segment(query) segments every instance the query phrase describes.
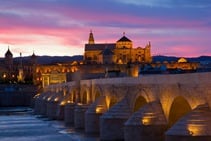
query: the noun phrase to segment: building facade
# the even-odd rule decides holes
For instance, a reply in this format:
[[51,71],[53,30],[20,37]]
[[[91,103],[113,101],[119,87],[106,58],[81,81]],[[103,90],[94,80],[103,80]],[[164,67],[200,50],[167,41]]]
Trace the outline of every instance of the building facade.
[[134,48],[133,46],[133,42],[125,36],[125,34],[115,43],[95,43],[94,38],[94,36],[92,32],[90,32],[89,37],[88,43],[86,44],[85,45],[84,62],[88,64],[119,64],[138,63],[143,63],[143,64],[152,62],[151,50],[151,46],[150,42],[144,47],[140,47]]
[[37,60],[37,57],[33,52],[32,56],[30,56],[28,60],[24,60],[23,62],[22,58],[21,53],[19,58],[13,58],[13,55],[8,46],[8,49],[5,54],[5,59],[4,57],[1,61],[0,59],[0,83],[32,83],[33,79],[33,69],[35,68]]

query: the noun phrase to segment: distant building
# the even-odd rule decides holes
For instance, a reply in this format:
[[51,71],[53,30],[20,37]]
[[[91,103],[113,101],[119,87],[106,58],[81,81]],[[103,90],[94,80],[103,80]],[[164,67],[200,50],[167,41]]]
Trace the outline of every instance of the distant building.
[[51,84],[60,83],[68,81],[75,80],[77,76],[81,79],[101,78],[106,77],[120,77],[129,75],[134,76],[138,76],[138,68],[136,65],[132,66],[127,65],[130,64],[143,64],[152,62],[151,51],[151,46],[150,42],[143,48],[141,47],[133,48],[133,44],[131,40],[126,37],[125,34],[115,43],[95,43],[94,37],[92,32],[90,32],[88,42],[85,46],[84,58],[83,62],[78,62],[74,61],[69,63],[62,64],[58,63],[46,65],[37,65],[34,71],[33,80],[34,84],[44,87]]
[[[180,73],[193,72],[197,71],[197,68],[198,70],[200,64],[197,62],[188,62],[188,60],[182,57],[183,58],[179,58],[176,62],[166,62],[168,61],[160,62],[152,63],[150,64],[150,68],[145,67],[144,69],[143,67],[143,73]],[[165,70],[164,68],[165,66]]]
[[66,82],[67,80],[67,73],[76,71],[77,68],[73,66],[69,65],[55,64],[51,64],[47,65],[36,65],[36,68],[34,69],[33,82],[36,85],[40,85],[38,86],[44,87],[53,84]]
[[[162,73],[168,70],[176,70],[180,69],[183,70],[196,70],[199,64],[195,63],[190,63],[184,58],[179,59],[178,62],[170,63],[166,61],[162,63],[158,62],[159,63],[152,63],[151,46],[150,42],[144,47],[133,48],[133,42],[124,35],[115,43],[95,43],[94,36],[92,32],[90,32],[88,42],[85,46],[84,53],[84,58],[82,62],[75,61],[67,63],[57,63],[45,65],[36,65],[34,71],[33,76],[33,80],[34,84],[44,87],[52,84],[83,79],[92,79],[112,77],[123,77],[127,76],[138,77],[140,73],[144,72],[148,73]],[[33,58],[37,58],[33,54],[31,59],[35,64]]]
[[188,60],[182,57],[183,58],[178,59],[178,61],[176,62],[171,62],[166,64],[167,68],[170,69],[174,69],[186,71],[196,71],[199,67],[199,63],[197,62],[188,62]]
[[13,65],[13,55],[10,50],[8,46],[8,49],[6,53],[5,54],[5,67],[9,70],[7,71],[12,71]]
[[88,44],[85,44],[84,62],[87,64],[119,64],[138,63],[150,63],[152,62],[151,51],[151,46],[150,41],[144,48],[142,47],[133,48],[133,42],[125,36],[125,34],[115,43],[95,43],[93,34],[94,33],[90,32],[89,37]]
[[61,83],[65,83],[67,81],[66,78],[67,80],[66,74],[64,71],[63,73],[61,72],[53,71],[49,73],[44,73],[41,75],[42,81],[42,87],[43,87],[53,84]]
[[13,56],[12,52],[10,50],[8,46],[8,49],[5,54],[5,57],[2,61],[1,59],[0,68],[0,83],[32,83],[33,79],[33,72],[34,67],[36,64],[36,56],[33,52],[33,54],[29,60],[25,60],[25,61],[22,60],[22,56],[20,54],[20,58],[14,59]]

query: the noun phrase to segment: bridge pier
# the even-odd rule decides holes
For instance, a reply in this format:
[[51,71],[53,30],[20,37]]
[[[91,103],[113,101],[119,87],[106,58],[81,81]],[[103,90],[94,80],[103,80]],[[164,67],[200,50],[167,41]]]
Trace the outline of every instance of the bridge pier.
[[77,129],[84,129],[85,127],[85,113],[88,108],[89,105],[85,104],[78,104],[75,106],[74,113],[74,127]]
[[136,112],[131,116],[125,124],[124,131],[124,140],[127,141],[131,141],[132,138],[133,140],[134,141],[141,141],[139,140],[148,141],[163,141],[164,139],[164,134],[167,128],[167,123],[161,106],[159,102],[153,102],[148,104],[147,104],[142,107]]
[[34,110],[35,114],[42,115],[46,115],[47,109],[47,100],[50,96],[50,93],[44,93],[41,95],[39,95],[34,98],[35,103],[34,107],[35,105]]
[[34,97],[34,104],[35,102],[34,107],[34,113],[39,115],[40,113],[41,115],[41,104],[43,95],[38,95]]
[[75,103],[67,103],[64,108],[64,121],[66,126],[69,126],[74,124],[74,113]]
[[40,109],[40,113],[38,114],[45,115],[47,114],[47,101],[48,103],[47,99],[44,98],[40,100],[40,105],[41,105]]
[[128,99],[124,98],[124,99],[112,107],[105,113],[100,117],[100,139],[103,140],[123,140],[124,138],[124,123],[127,121],[131,114],[132,113],[129,105],[128,104]]
[[60,102],[60,98],[61,99],[58,94],[59,93],[52,93],[52,96],[48,98],[47,103],[47,110],[46,114],[48,118],[52,119],[56,119],[57,117],[57,109]]
[[211,111],[208,105],[206,103],[205,105],[201,105],[196,108],[191,112],[186,115],[170,128],[166,133],[166,140],[164,141],[176,141],[180,140],[191,141],[211,141],[211,118]]
[[60,120],[64,120],[64,111],[65,103],[62,103],[65,101],[63,101],[57,105],[57,109],[56,113],[57,111],[56,115],[56,119]]
[[107,111],[106,101],[105,100],[105,96],[102,96],[98,98],[95,102],[91,104],[85,114],[85,132],[89,134],[98,134],[100,131],[100,117],[103,113]]
[[50,100],[52,101],[48,101],[47,104],[47,114],[46,114],[49,119],[56,119],[57,116],[56,115],[57,111],[57,107],[59,103],[58,101]]

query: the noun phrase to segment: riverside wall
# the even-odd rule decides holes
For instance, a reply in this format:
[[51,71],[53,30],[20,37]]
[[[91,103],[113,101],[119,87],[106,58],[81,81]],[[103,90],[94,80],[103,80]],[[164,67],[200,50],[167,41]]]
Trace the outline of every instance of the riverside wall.
[[37,95],[37,90],[36,86],[30,85],[26,85],[8,84],[1,84],[0,87],[0,107],[4,107],[19,106],[33,106],[33,98],[36,93]]

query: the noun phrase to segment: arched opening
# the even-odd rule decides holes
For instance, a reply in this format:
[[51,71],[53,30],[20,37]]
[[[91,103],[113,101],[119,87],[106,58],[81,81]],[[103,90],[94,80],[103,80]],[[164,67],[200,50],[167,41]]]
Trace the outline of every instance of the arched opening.
[[110,108],[118,102],[117,98],[115,96],[111,96],[109,103],[108,108]]
[[72,101],[72,92],[71,92],[67,93],[66,101],[67,100],[68,101]]
[[83,104],[87,104],[88,103],[87,100],[88,100],[87,97],[87,92],[85,91],[82,96],[82,102]]
[[136,99],[133,110],[135,112],[139,110],[143,105],[147,104],[147,103],[146,99],[142,96],[140,96]]
[[171,106],[169,115],[168,126],[170,127],[174,124],[182,117],[186,114],[191,111],[191,108],[189,104],[186,99],[185,99],[181,96],[179,96],[175,98]]
[[76,97],[77,92],[75,91],[73,91],[72,95],[72,99],[75,104],[77,101],[77,95]]
[[100,97],[100,92],[98,91],[96,91],[94,99],[95,100]]

